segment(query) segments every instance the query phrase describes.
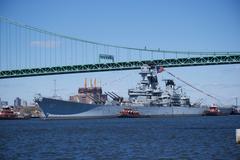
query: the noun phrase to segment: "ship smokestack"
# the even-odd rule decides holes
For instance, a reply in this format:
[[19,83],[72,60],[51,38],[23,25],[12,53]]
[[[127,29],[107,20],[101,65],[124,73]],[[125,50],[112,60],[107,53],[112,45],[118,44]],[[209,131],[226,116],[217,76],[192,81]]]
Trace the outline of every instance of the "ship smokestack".
[[87,78],[85,78],[84,83],[84,87],[87,88]]
[[92,88],[93,87],[92,83],[92,79],[90,79],[90,87]]
[[96,77],[94,80],[94,86],[96,89],[97,86]]

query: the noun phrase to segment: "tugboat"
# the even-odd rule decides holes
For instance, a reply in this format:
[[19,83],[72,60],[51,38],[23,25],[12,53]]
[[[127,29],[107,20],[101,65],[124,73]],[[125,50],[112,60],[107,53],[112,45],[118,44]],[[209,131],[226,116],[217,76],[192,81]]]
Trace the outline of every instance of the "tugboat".
[[240,115],[240,107],[236,106],[235,105],[232,109],[231,115]]
[[231,115],[240,115],[240,106],[238,104],[238,97],[236,97],[236,105],[234,105],[232,106],[232,110]]
[[20,115],[20,114],[19,112],[15,112],[12,106],[5,106],[5,108],[4,106],[0,112],[0,120],[7,120],[22,119],[29,119],[32,118],[28,115]]
[[120,110],[120,115],[117,117],[122,118],[139,118],[140,117],[140,113],[137,111],[132,110],[134,109],[128,108],[124,108],[121,112]]
[[13,107],[9,106],[6,106],[5,108],[4,106],[0,112],[0,119],[17,119],[18,117],[17,113],[13,111]]
[[210,107],[209,108],[206,112],[205,110],[203,114],[205,116],[216,116],[225,115],[218,109],[217,105],[214,104]]

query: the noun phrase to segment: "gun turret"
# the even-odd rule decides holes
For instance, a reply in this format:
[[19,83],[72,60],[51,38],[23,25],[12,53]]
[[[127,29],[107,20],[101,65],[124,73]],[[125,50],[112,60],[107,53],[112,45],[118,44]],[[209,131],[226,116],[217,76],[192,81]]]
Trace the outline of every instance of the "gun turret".
[[108,96],[114,101],[121,103],[123,101],[123,97],[118,96],[116,93],[112,92],[113,93],[109,92],[106,92],[104,93]]
[[108,93],[106,92],[103,93],[105,94],[110,97],[110,98],[114,100],[114,97]]
[[104,104],[105,102],[100,99],[96,97],[90,96],[92,95],[88,95],[86,96],[95,102],[93,103],[100,104]]
[[114,98],[112,99],[117,100],[119,98],[112,93],[110,92],[107,93],[109,94]]
[[119,102],[122,102],[123,101],[123,97],[121,97],[114,92],[111,93],[113,94],[117,97]]

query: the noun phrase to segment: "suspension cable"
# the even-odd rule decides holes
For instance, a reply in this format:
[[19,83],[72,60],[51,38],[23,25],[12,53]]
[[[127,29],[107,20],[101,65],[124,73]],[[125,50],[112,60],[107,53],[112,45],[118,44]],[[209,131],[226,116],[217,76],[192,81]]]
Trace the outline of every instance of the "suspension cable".
[[223,55],[225,54],[230,55],[238,53],[240,53],[240,51],[222,52],[202,52],[196,51],[198,52],[188,51],[180,51],[168,50],[152,49],[142,48],[128,47],[116,45],[108,44],[104,43],[85,40],[73,37],[60,34],[52,32],[47,31],[36,27],[34,27],[17,22],[4,17],[0,16],[0,19],[9,23],[23,28],[41,33],[46,34],[53,36],[61,37],[67,39],[75,41],[78,41],[90,44],[100,45],[103,46],[117,48],[129,50],[144,51],[146,51],[150,53],[152,52],[157,53],[161,53],[166,54],[164,53],[177,54],[185,54],[189,55],[190,54],[194,55],[198,54],[207,55]]

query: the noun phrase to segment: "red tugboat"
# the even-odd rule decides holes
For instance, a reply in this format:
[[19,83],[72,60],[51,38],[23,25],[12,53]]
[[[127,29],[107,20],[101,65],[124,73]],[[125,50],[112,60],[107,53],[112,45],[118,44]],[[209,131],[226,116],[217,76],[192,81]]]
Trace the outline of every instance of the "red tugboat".
[[121,112],[120,110],[120,115],[117,117],[122,118],[148,118],[151,116],[146,115],[142,115],[137,111],[130,108],[124,108]]
[[19,119],[17,120],[24,119],[29,119],[31,118],[30,115],[22,115],[18,112],[14,111],[13,107],[11,106],[5,106],[7,107],[3,107],[0,112],[0,120],[8,120]]
[[209,106],[209,109],[202,114],[205,116],[216,116],[225,115],[218,109],[217,105],[213,104],[210,108]]
[[122,118],[139,118],[140,117],[140,113],[138,111],[134,111],[133,109],[128,108],[124,108],[121,112],[120,110],[120,115],[117,117]]
[[17,113],[14,112],[13,107],[7,106],[5,108],[4,106],[0,112],[0,119],[17,119],[18,117]]

